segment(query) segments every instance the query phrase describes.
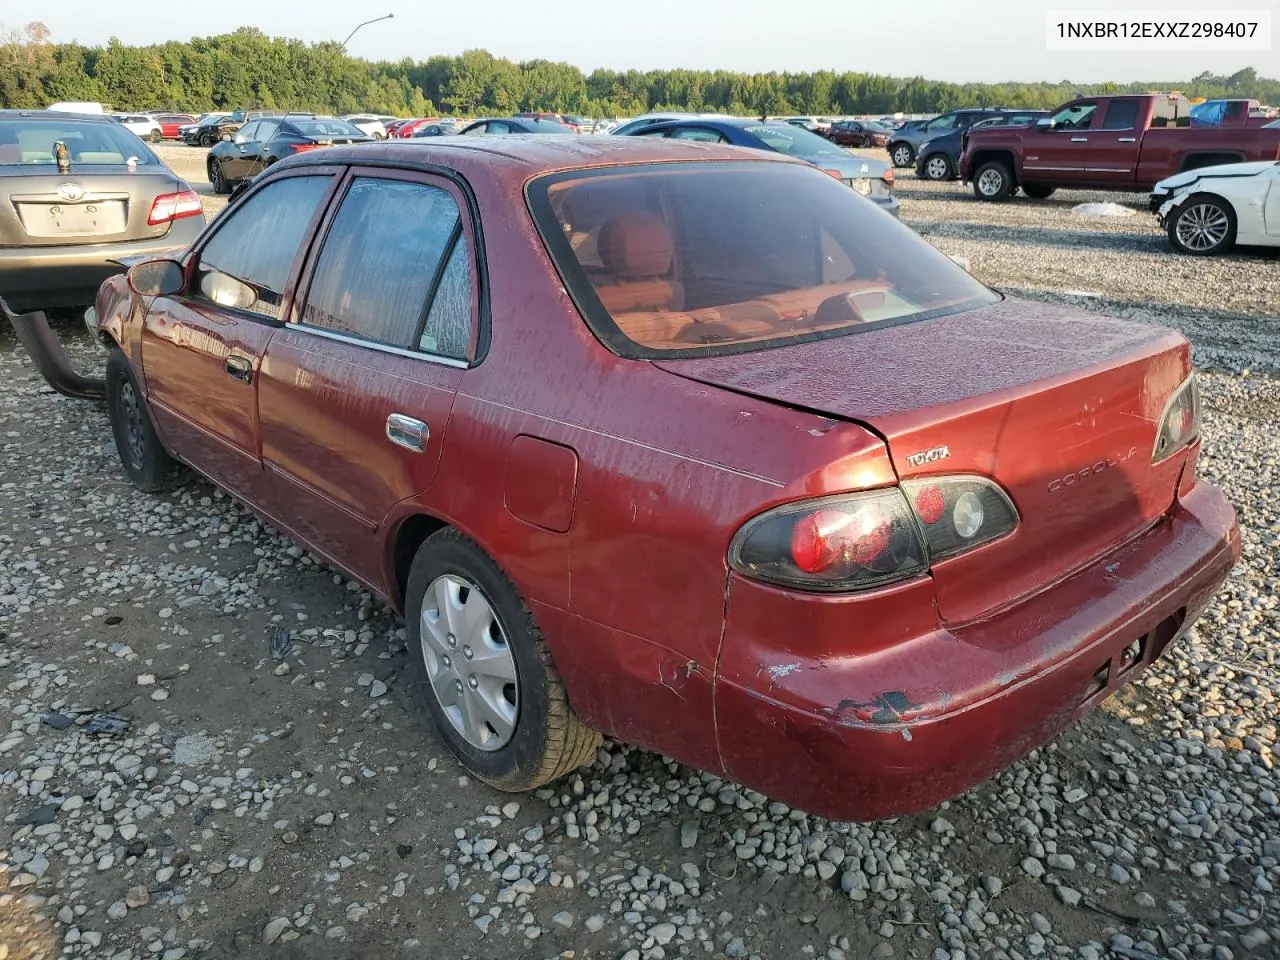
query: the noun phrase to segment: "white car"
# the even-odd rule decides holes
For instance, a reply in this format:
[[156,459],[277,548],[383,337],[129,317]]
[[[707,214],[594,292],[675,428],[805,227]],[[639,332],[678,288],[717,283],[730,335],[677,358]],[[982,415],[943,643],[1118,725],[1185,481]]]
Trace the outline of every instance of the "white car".
[[132,132],[141,139],[157,143],[163,139],[163,132],[161,124],[152,117],[140,114],[113,114],[112,118]]
[[339,118],[357,127],[368,136],[378,139],[387,139],[387,133],[384,123],[377,115],[349,115]]
[[1259,246],[1280,246],[1280,161],[1262,161],[1211,166],[1183,172],[1159,182],[1152,190],[1151,204],[1174,249],[1179,252],[1194,255],[1211,255],[1224,253],[1236,244]]

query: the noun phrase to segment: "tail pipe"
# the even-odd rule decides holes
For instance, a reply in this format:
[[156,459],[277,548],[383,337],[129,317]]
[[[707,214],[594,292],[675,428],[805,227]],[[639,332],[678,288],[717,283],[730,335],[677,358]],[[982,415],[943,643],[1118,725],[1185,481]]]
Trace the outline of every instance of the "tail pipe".
[[84,376],[74,370],[59,340],[51,328],[43,311],[37,311],[21,314],[14,313],[0,297],[0,311],[12,326],[20,341],[31,357],[38,371],[55,391],[72,399],[93,400],[106,399],[105,383],[104,379]]

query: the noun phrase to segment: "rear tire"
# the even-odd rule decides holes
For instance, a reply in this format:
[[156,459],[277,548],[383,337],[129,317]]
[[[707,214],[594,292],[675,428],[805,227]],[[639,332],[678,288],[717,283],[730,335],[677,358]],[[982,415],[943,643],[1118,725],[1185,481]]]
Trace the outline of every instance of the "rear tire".
[[152,143],[159,143],[163,140],[163,135],[161,131],[152,131],[149,138]]
[[1024,194],[1030,198],[1035,199],[1046,199],[1056,192],[1057,188],[1049,185],[1032,183],[1030,184],[1023,184],[1021,188]]
[[915,158],[915,151],[908,143],[897,143],[890,145],[889,149],[890,157],[895,167],[903,168],[910,167],[914,164]]
[[1234,210],[1229,203],[1209,194],[1200,194],[1188,198],[1168,220],[1166,230],[1169,241],[1174,250],[1183,254],[1195,256],[1210,256],[1225,253],[1235,245],[1237,222]]
[[981,200],[998,202],[1007,200],[1012,194],[1015,187],[1012,175],[1007,164],[1000,161],[989,161],[978,168],[973,178],[973,188],[976,197]]
[[566,775],[593,760],[602,737],[578,720],[538,627],[514,585],[479,546],[450,527],[426,539],[413,560],[405,590],[409,689],[422,701],[447,745],[467,770],[496,789],[511,792],[530,791]]
[[922,166],[925,179],[933,181],[941,181],[953,179],[954,175],[952,164],[948,156],[939,152],[928,156],[924,160]]
[[109,418],[115,443],[125,474],[136,487],[146,493],[155,493],[177,486],[184,478],[184,471],[180,463],[172,458],[164,448],[155,431],[141,390],[126,358],[120,349],[111,349],[106,368],[106,385]]

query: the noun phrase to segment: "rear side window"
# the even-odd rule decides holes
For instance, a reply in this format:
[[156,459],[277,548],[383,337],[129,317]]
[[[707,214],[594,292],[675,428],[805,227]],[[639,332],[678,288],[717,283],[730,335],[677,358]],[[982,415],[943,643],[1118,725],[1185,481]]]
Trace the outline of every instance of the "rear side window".
[[330,185],[330,176],[300,176],[284,178],[266,185],[228,210],[221,226],[205,245],[200,254],[197,284],[200,297],[216,304],[238,308],[269,318],[279,318],[281,301],[296,257],[311,222]]
[[705,161],[547,175],[532,181],[527,192],[534,217],[567,285],[596,334],[617,353],[631,357],[694,356],[741,351],[855,332],[862,329],[969,309],[1000,299],[931,245],[845,185],[812,166],[781,162],[737,163]]
[[119,122],[90,122],[65,120],[0,119],[0,165],[56,166],[55,143],[61,142],[67,147],[73,172],[77,166],[105,166],[126,164],[131,157],[139,165],[157,165],[161,162],[140,139]]
[[412,349],[464,359],[469,345],[472,313],[468,244],[463,235],[459,209],[451,194],[438,187],[416,182],[360,177],[353,180],[329,229],[315,268],[302,320],[309,325],[401,349]]
[[1141,105],[1140,101],[1133,99],[1118,99],[1110,102],[1101,129],[1110,130],[1132,130],[1136,125]]

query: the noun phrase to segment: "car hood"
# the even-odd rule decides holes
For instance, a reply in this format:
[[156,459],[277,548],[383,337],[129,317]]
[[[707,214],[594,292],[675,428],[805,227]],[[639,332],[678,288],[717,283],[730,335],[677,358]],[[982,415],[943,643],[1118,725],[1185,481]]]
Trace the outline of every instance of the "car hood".
[[1156,184],[1155,192],[1168,192],[1194,183],[1203,179],[1248,177],[1255,176],[1275,169],[1278,161],[1256,161],[1250,162],[1216,165],[1189,170],[1165,179]]

